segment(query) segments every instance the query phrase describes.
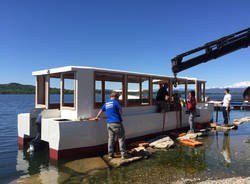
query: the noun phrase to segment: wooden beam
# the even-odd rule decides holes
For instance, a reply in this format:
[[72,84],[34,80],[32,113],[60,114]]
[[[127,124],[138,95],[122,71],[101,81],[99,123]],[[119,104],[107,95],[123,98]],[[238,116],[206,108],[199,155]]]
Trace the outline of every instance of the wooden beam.
[[104,104],[105,100],[105,82],[103,79],[101,82],[101,100]]
[[203,102],[205,102],[206,98],[205,84],[205,82],[203,82]]
[[61,76],[61,80],[60,84],[61,82],[60,91],[60,109],[62,109],[62,107],[64,104],[64,78],[62,73]]
[[153,105],[153,88],[152,77],[150,77],[149,80],[149,104],[152,105]]
[[188,90],[187,92],[188,86],[188,82],[186,80],[185,85],[185,103],[187,103],[187,96]]
[[40,76],[36,76],[36,89],[35,98],[36,102],[35,102],[37,107],[38,103],[39,100],[38,99],[38,92],[39,94],[38,89],[39,82],[37,81],[39,80],[38,77]]
[[198,81],[196,79],[195,84],[195,90],[196,88],[195,93],[195,97],[197,101],[198,102],[199,102],[198,95],[198,90],[199,92],[198,85]]
[[49,91],[50,85],[50,76],[48,75],[46,75],[45,84],[45,103],[46,109],[49,109],[50,95],[50,89]]
[[142,82],[140,82],[139,85],[139,98],[141,101],[142,97]]
[[128,105],[127,97],[128,91],[128,84],[127,79],[128,77],[126,73],[124,76],[123,84],[123,88],[122,91],[123,89],[123,94],[124,106],[127,107]]

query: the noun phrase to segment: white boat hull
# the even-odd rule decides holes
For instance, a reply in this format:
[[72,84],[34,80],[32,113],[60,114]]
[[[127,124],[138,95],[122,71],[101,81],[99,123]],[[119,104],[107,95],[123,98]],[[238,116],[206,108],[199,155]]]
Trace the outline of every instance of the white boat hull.
[[[50,157],[56,160],[80,154],[96,154],[102,151],[106,152],[106,145],[108,141],[108,135],[106,125],[107,123],[105,115],[98,121],[93,120],[75,121],[61,119],[59,112],[52,113],[51,109],[42,120],[41,135],[41,139],[49,143],[50,151]],[[144,107],[130,107],[124,109],[123,122],[126,138],[128,140],[152,135],[180,128],[188,127],[188,115],[185,108],[182,109],[182,120],[180,123],[180,116],[178,111],[167,112],[165,115],[165,123],[162,113],[155,113],[155,106],[146,106]],[[30,123],[27,114],[20,114],[18,120],[19,137],[31,137],[35,134],[30,129],[32,123]],[[209,123],[213,118],[213,105],[208,105],[206,106],[198,106],[198,110],[201,116],[195,119],[196,122],[203,123]]]

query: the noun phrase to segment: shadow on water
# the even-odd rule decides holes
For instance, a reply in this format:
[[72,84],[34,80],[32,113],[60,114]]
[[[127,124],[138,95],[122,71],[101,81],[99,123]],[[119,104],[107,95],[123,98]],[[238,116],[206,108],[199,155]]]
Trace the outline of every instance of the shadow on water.
[[[30,156],[26,149],[18,151],[16,168],[23,173],[22,175],[26,174],[30,175],[18,180],[18,183],[111,183],[170,183],[177,180],[186,179],[190,179],[205,180],[209,178],[215,178],[213,179],[242,176],[250,176],[250,144],[243,142],[249,139],[250,125],[247,123],[242,125],[236,130],[232,130],[228,132],[212,132],[206,137],[199,138],[199,141],[203,142],[203,146],[193,148],[177,144],[174,148],[164,151],[157,151],[153,156],[148,159],[136,162],[129,165],[118,168],[109,168],[103,161],[102,157],[93,157],[61,161],[54,165],[49,159],[48,149]],[[233,119],[245,116],[249,116],[250,112],[237,111],[233,111],[231,117]]]

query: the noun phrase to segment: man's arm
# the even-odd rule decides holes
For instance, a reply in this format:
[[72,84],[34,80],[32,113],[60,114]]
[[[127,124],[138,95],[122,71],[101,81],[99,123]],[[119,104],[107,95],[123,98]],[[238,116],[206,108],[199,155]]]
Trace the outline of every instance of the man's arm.
[[95,116],[95,120],[98,120],[100,117],[103,111],[102,108],[98,113],[96,117]]

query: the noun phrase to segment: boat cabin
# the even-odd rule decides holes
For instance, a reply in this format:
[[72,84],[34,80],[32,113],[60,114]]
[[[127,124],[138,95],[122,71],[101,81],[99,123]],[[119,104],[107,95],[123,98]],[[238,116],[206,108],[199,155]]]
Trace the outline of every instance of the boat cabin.
[[121,105],[125,108],[145,106],[151,106],[155,105],[155,100],[157,91],[161,85],[166,84],[168,85],[169,96],[172,96],[174,92],[181,87],[183,96],[185,103],[187,100],[188,92],[191,88],[196,91],[196,98],[198,103],[205,102],[205,85],[206,81],[183,77],[177,78],[177,88],[174,88],[173,84],[174,78],[165,76],[139,73],[115,70],[103,69],[87,67],[66,66],[64,67],[39,71],[33,72],[32,75],[36,77],[36,108],[55,109],[59,109],[61,113],[61,118],[76,119],[74,120],[85,119],[94,116],[99,108],[110,98],[110,93],[115,90],[121,93],[119,100]]

